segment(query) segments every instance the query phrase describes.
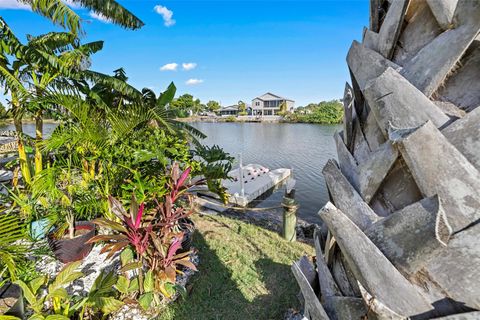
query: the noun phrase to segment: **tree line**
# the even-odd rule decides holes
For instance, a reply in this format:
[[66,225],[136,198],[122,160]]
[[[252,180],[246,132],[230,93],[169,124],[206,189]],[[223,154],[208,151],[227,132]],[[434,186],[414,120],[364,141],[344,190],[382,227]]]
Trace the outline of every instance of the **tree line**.
[[311,103],[305,106],[297,107],[293,113],[287,113],[285,116],[285,120],[289,122],[315,123],[330,124],[334,124],[341,123],[343,118],[344,112],[343,105],[340,100],[331,100],[329,101],[322,101],[318,103]]

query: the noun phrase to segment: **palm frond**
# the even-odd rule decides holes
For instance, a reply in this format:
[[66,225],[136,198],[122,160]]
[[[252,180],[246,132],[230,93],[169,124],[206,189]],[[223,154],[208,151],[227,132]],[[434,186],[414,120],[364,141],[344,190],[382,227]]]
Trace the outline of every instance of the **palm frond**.
[[20,99],[24,98],[25,96],[29,95],[29,93],[22,83],[13,75],[11,70],[8,69],[6,65],[0,63],[0,81],[5,87],[7,90],[15,92],[16,96]]
[[0,17],[0,49],[2,53],[16,56],[20,55],[23,48],[23,46],[18,38],[14,34],[8,25],[2,17]]
[[132,13],[117,2],[112,0],[73,0],[72,2],[81,6],[89,9],[104,17],[110,21],[123,27],[134,30],[143,27],[144,23]]
[[7,214],[0,214],[0,267],[5,267],[9,273],[10,279],[16,280],[16,260],[22,259],[19,254],[23,249],[22,246],[14,244],[14,242],[24,238],[25,232],[24,224],[19,220],[18,216]]
[[29,4],[34,12],[36,12],[50,20],[55,24],[56,24],[71,31],[72,33],[77,34],[81,33],[81,19],[70,7],[60,0],[22,0],[22,2]]
[[111,88],[132,99],[133,100],[140,100],[142,97],[142,93],[135,88],[124,81],[108,75],[102,73],[89,70],[84,70],[86,71],[81,72],[81,76],[88,80],[101,85],[105,87]]
[[175,120],[169,120],[170,123],[175,127],[188,133],[191,137],[199,139],[204,139],[207,137],[204,133],[187,123]]

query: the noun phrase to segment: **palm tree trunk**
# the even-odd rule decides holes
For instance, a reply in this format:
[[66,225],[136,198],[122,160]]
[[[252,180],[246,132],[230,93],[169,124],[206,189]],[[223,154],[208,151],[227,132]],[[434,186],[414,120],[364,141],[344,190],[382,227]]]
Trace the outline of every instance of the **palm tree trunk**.
[[29,185],[31,184],[31,173],[30,168],[28,163],[28,159],[23,142],[22,138],[23,130],[22,122],[21,109],[20,104],[15,94],[12,93],[12,101],[13,109],[14,125],[17,132],[18,155],[19,157],[20,167],[22,174],[23,179],[26,184]]
[[14,117],[14,123],[15,129],[19,134],[23,133],[22,119],[20,118]]
[[37,174],[42,171],[43,167],[43,159],[42,154],[40,149],[40,145],[43,140],[43,111],[39,110],[36,115],[35,120],[36,124],[35,151],[35,173]]

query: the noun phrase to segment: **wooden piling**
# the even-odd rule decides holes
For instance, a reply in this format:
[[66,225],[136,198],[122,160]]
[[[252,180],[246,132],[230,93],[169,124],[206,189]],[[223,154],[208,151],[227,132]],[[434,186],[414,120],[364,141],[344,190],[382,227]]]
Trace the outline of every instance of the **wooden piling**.
[[291,242],[296,241],[296,224],[297,220],[296,213],[298,209],[298,205],[294,199],[287,196],[285,196],[282,203],[283,211],[283,220],[282,237],[287,240]]

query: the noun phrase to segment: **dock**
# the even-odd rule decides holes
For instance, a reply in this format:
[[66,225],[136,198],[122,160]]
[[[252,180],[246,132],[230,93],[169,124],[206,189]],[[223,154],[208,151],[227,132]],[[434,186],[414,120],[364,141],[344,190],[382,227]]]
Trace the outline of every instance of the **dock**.
[[272,170],[258,164],[249,164],[240,168],[231,171],[228,175],[234,179],[232,180],[225,180],[222,185],[226,187],[230,195],[229,202],[235,205],[244,207],[276,185],[288,178],[291,174],[291,169],[281,168]]
[[222,212],[231,207],[247,207],[253,201],[280,183],[284,181],[292,175],[292,169],[280,168],[272,170],[259,164],[249,164],[242,166],[229,172],[228,176],[232,179],[222,180],[222,185],[226,188],[229,195],[227,206],[220,202],[217,196],[206,190],[197,190],[197,194],[196,203],[207,211]]

